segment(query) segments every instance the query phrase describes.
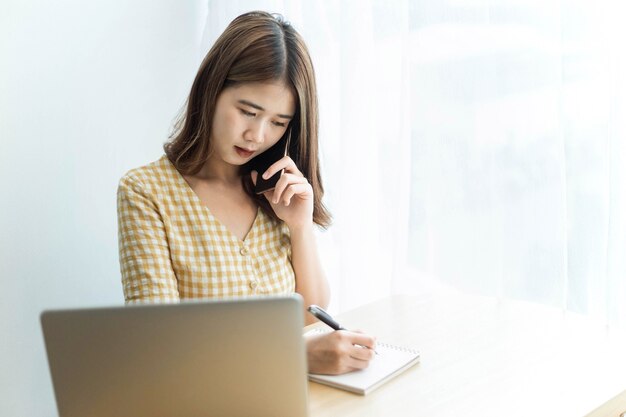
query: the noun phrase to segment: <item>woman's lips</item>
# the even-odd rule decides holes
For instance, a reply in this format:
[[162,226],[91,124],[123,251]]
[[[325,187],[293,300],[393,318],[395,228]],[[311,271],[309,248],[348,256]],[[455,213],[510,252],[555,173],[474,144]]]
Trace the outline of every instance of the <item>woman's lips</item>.
[[247,158],[248,158],[254,154],[254,151],[250,151],[240,147],[236,146],[235,147],[236,152],[242,157]]

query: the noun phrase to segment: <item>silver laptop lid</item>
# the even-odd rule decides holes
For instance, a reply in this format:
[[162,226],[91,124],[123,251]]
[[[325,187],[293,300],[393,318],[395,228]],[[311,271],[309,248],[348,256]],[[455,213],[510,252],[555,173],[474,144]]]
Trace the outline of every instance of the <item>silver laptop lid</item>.
[[133,417],[268,416],[303,417],[308,415],[307,396],[306,355],[302,336],[303,312],[301,297],[295,295],[282,297],[74,310],[47,311],[42,313],[41,320],[53,384],[60,417]]

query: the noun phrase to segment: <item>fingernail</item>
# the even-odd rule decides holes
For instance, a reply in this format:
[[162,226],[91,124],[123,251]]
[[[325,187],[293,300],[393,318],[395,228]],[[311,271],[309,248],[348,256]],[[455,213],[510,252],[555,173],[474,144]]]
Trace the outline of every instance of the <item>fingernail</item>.
[[266,179],[270,178],[269,177],[269,176],[267,172],[263,174],[263,178]]

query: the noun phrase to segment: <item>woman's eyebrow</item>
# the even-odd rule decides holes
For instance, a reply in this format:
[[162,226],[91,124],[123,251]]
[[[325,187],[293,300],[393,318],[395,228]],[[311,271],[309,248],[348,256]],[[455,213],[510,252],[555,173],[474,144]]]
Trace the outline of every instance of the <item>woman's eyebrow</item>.
[[[242,100],[238,100],[238,103],[254,108],[261,111],[265,111],[265,109],[261,106],[247,100],[241,99]],[[282,114],[278,114],[276,115],[280,118],[288,119],[292,119],[294,117],[293,116]]]

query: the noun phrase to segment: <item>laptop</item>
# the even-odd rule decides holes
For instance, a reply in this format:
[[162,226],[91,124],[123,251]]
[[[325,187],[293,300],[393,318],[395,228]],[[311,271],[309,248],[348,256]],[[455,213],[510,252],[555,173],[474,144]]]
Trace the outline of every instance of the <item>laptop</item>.
[[306,355],[302,333],[304,320],[301,296],[256,298],[88,309],[45,311],[40,315],[59,417],[197,417],[208,416],[231,417],[269,416],[308,417]]

